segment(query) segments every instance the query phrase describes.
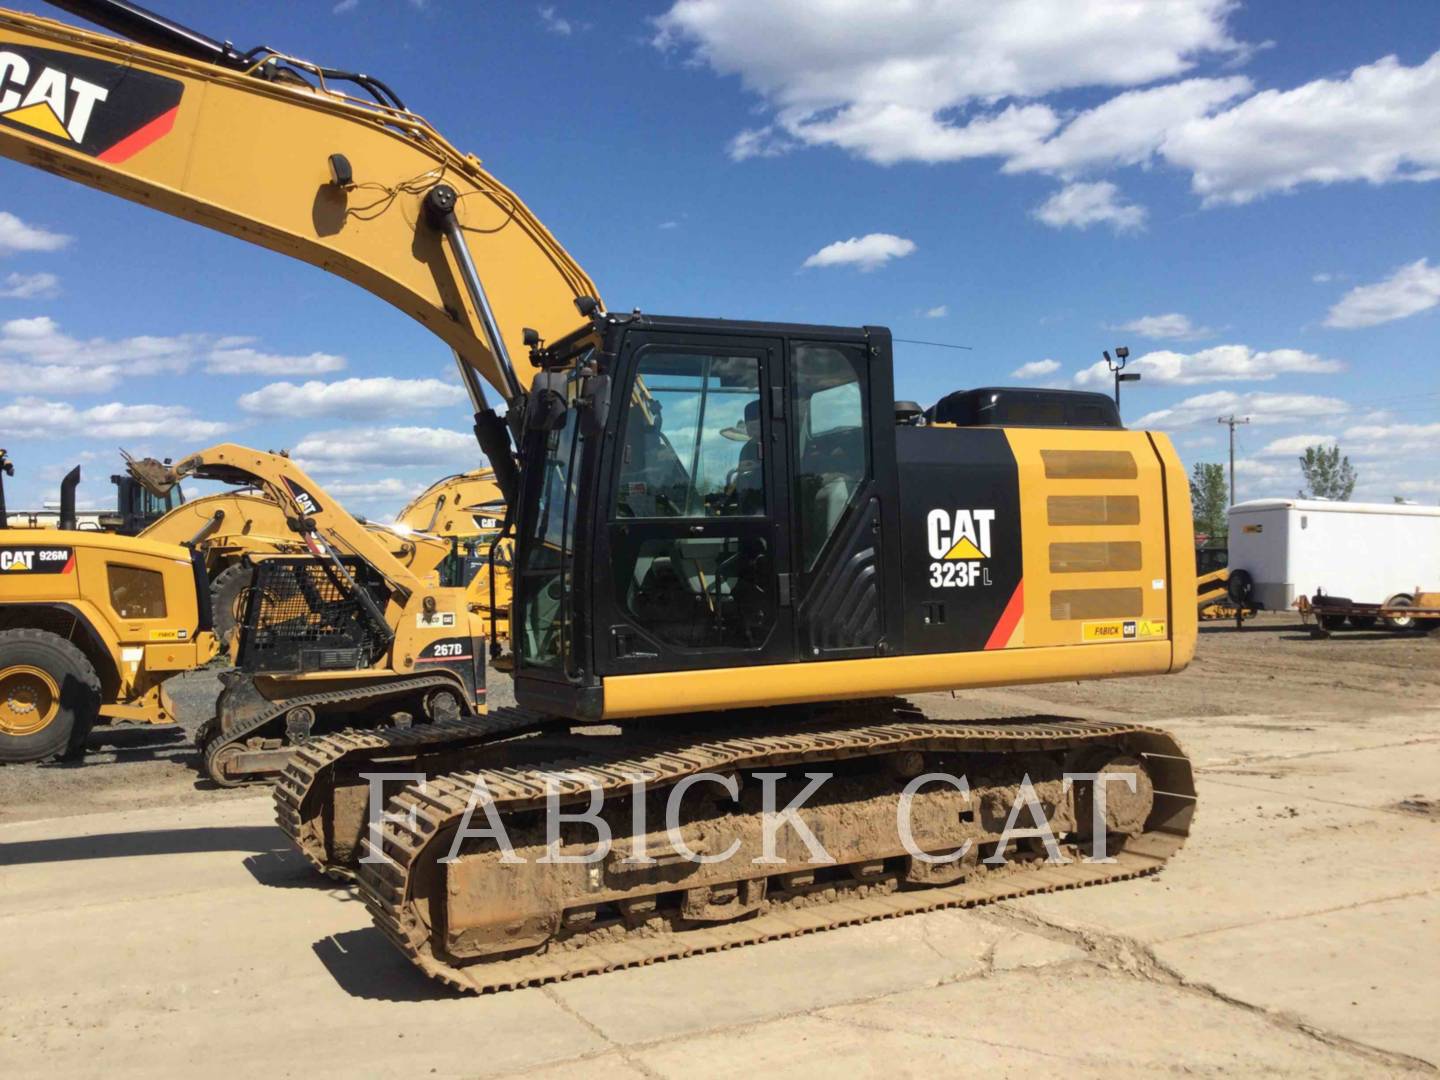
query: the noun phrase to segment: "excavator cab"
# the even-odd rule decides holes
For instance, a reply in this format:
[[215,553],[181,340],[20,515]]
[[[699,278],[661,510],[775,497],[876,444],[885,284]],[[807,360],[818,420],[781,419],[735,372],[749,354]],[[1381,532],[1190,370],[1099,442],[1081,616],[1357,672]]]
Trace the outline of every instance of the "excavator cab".
[[[891,414],[890,334],[878,328],[845,328],[635,316],[602,317],[599,343],[570,359],[563,342],[538,357],[542,365],[569,358],[571,367],[537,375],[529,412],[545,415],[523,435],[516,575],[516,694],[520,703],[587,719],[604,714],[601,680],[607,677],[792,663],[806,658],[874,656],[882,647],[886,622],[877,556],[881,501],[875,478],[894,474],[894,428],[873,421]],[[813,619],[820,612],[843,612],[844,623],[823,633]]]

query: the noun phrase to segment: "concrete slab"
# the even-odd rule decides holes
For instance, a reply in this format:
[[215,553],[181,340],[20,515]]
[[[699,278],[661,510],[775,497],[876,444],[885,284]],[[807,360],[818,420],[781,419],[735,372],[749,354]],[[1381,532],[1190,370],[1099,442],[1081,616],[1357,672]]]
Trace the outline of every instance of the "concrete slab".
[[1436,1023],[1436,1002],[1440,1000],[1440,968],[1432,960],[1440,951],[1440,892],[1286,920],[1273,921],[1157,945],[1155,955],[1187,979],[1208,984],[1228,996],[1286,1012],[1307,1025],[1395,1053],[1410,1055],[1440,1067],[1440,1029]]
[[[633,969],[606,977],[559,984],[554,994],[615,1043],[634,1043],[752,1022],[779,1014],[806,1011],[970,977],[989,970],[992,955],[1003,946],[1008,964],[1058,963],[1082,957],[1081,949],[1001,927],[967,911],[940,911],[774,942],[761,947],[722,952],[673,963]],[[744,989],[732,994],[710,992],[724,986]]]
[[722,1032],[641,1049],[634,1056],[660,1076],[694,1078],[769,1075],[801,1077],[932,1077],[938,1075],[1060,1075],[1120,1077],[1185,1072],[1244,1075],[1355,1076],[1364,1063],[1308,1035],[1254,1013],[1240,1012],[1211,996],[1174,986],[1108,973],[1082,974],[1041,969],[1035,972],[1012,972],[777,1020],[736,1032]]

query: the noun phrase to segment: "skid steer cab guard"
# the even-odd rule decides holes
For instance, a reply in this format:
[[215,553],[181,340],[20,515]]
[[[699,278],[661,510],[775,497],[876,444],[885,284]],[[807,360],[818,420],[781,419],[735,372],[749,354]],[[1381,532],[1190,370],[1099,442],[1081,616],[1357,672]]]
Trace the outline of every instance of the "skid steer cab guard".
[[172,723],[176,716],[162,685],[173,676],[208,662],[219,650],[212,628],[209,586],[202,561],[185,547],[99,532],[48,529],[0,530],[0,763],[37,761],[79,752],[91,728],[98,722]]

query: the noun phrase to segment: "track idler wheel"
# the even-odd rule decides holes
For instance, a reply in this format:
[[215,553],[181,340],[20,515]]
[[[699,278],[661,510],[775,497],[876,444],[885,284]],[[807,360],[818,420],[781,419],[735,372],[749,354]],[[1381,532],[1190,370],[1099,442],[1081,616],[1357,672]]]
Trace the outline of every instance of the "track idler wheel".
[[[1074,804],[1077,836],[1093,838],[1100,830],[1117,840],[1142,835],[1153,808],[1155,799],[1154,785],[1144,764],[1139,758],[1103,751],[1094,754],[1082,756],[1071,771],[1098,774],[1100,780],[1076,779],[1074,786]],[[1104,822],[1096,821],[1096,783],[1103,784]]]

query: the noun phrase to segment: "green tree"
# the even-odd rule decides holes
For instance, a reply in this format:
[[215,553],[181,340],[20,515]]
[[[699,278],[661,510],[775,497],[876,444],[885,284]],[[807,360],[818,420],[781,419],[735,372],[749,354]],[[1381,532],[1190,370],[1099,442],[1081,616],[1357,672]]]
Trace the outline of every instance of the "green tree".
[[1349,501],[1358,477],[1347,457],[1342,457],[1338,444],[1329,446],[1318,444],[1306,448],[1303,455],[1299,460],[1305,483],[1301,491],[1297,493],[1299,498],[1320,498],[1338,501]]
[[1194,527],[1196,532],[1205,534],[1213,539],[1224,537],[1228,534],[1227,510],[1228,502],[1228,493],[1224,467],[1219,464],[1197,462],[1194,466],[1190,486]]

